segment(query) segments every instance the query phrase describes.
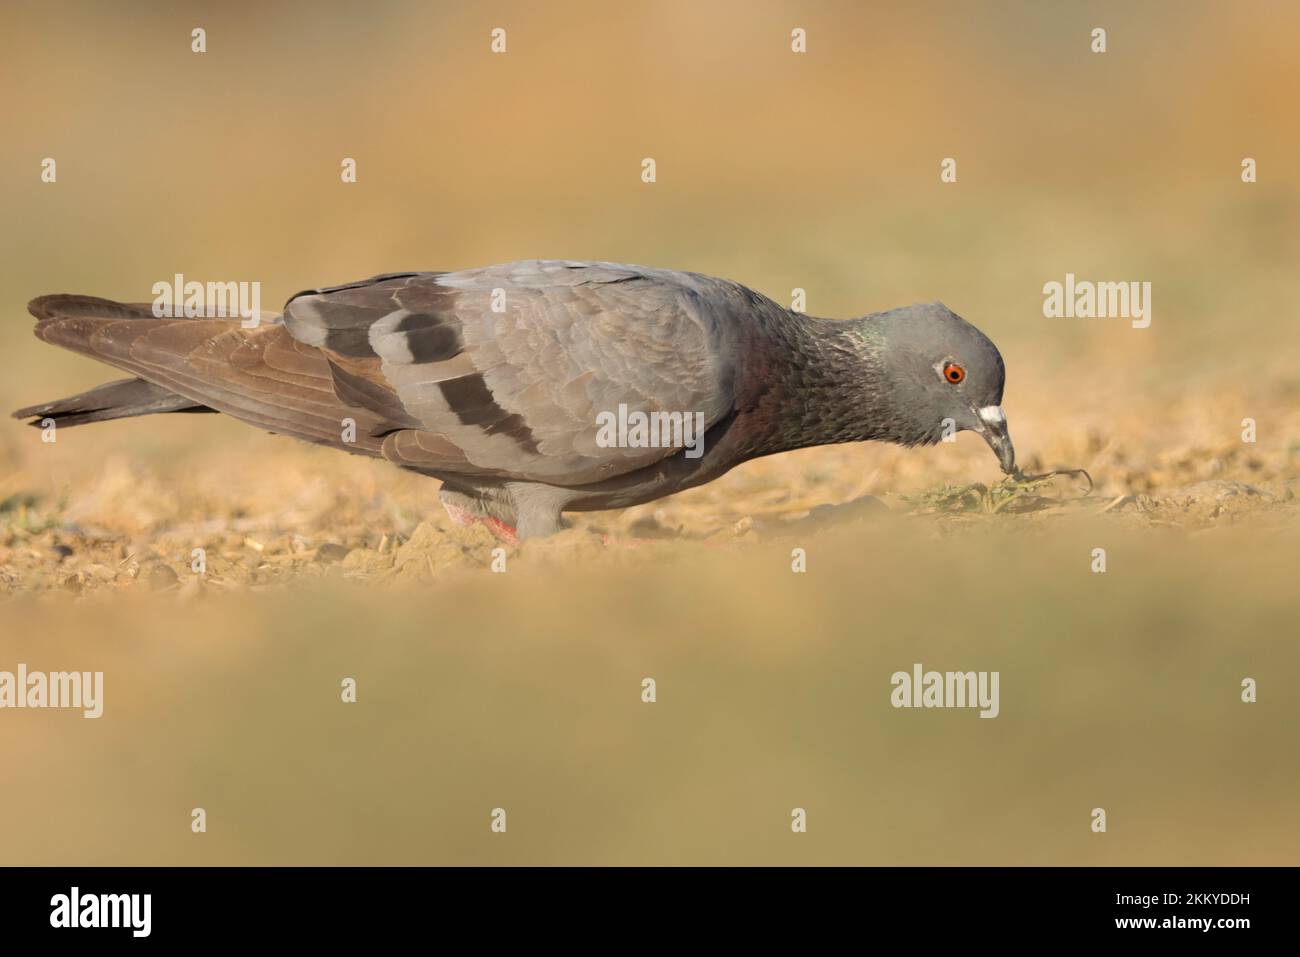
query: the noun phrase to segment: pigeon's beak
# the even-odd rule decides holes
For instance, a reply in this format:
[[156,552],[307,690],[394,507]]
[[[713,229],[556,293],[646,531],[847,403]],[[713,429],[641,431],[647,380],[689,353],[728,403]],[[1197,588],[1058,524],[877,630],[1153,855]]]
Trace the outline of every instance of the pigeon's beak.
[[975,410],[980,423],[979,431],[999,459],[1002,471],[1009,475],[1014,474],[1016,468],[1014,447],[1008,432],[1005,414],[1000,406],[986,406]]

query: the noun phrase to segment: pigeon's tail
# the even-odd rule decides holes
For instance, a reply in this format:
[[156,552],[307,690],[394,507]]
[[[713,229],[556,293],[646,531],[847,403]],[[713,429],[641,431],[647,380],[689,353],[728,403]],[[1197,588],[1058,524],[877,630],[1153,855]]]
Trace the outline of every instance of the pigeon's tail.
[[195,413],[216,411],[139,378],[132,378],[107,383],[77,395],[20,409],[13,413],[13,418],[33,420],[28,424],[39,428],[47,425],[51,419],[57,426],[66,427],[101,421],[153,414],[178,412]]
[[38,319],[34,333],[40,340],[66,348],[123,370],[135,378],[111,383],[79,396],[24,409],[14,414],[42,426],[48,419],[66,425],[148,414],[179,412],[221,412],[260,428],[353,453],[381,457],[389,434],[404,428],[351,397],[363,386],[377,389],[357,372],[348,399],[340,397],[335,373],[344,374],[318,347],[293,339],[279,315],[261,314],[250,327],[237,315],[181,317],[155,315],[149,303],[128,304],[81,295],[52,295],[32,300],[28,309]]
[[[62,427],[143,415],[177,412],[211,412],[215,410],[140,378],[131,378],[107,383],[77,395],[16,410],[12,417],[32,420],[29,424],[39,428],[48,424],[49,420]],[[29,311],[38,319],[36,335],[44,340],[90,355],[96,354],[90,342],[91,336],[100,328],[99,324],[79,324],[76,319],[138,319],[153,318],[152,306],[148,304],[125,304],[90,296],[58,294],[39,297],[28,304]]]
[[38,321],[36,335],[40,336],[40,328],[51,320],[81,317],[92,317],[102,319],[155,318],[152,304],[136,303],[123,303],[92,296],[75,294],[51,294],[35,298],[28,303],[28,310]]

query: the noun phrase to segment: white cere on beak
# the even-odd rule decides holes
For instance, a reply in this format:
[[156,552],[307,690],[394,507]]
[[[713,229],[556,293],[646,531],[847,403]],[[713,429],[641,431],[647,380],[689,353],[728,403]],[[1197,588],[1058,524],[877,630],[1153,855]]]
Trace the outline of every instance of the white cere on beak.
[[999,406],[986,406],[978,409],[977,412],[979,418],[989,425],[1003,425],[1006,421],[1006,417],[1003,409]]

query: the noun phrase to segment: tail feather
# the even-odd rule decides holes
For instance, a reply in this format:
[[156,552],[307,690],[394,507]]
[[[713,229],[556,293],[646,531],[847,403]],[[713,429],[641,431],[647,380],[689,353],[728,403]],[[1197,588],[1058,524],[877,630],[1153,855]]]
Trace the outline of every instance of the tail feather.
[[46,294],[28,302],[28,312],[40,321],[78,316],[115,319],[154,318],[153,306],[149,303],[124,303],[82,294]]
[[[141,378],[129,378],[108,383],[77,395],[20,409],[12,413],[15,418],[33,420],[28,424],[40,428],[48,419],[63,427],[143,415],[180,412],[192,413],[216,411],[201,403]],[[83,294],[50,294],[33,299],[28,305],[29,312],[38,320],[35,332],[40,339],[99,358],[89,342],[92,336],[106,321],[156,318],[150,303],[123,303]]]
[[386,433],[401,428],[366,406],[353,404],[339,396],[330,361],[318,348],[292,338],[279,316],[262,314],[261,322],[249,329],[238,316],[157,317],[148,303],[126,304],[84,295],[52,295],[33,300],[28,308],[37,319],[36,337],[116,367],[135,377],[107,384],[83,394],[19,410],[15,415],[37,425],[52,417],[56,424],[73,425],[139,415],[178,412],[222,412],[260,428],[353,453],[382,457]]
[[20,409],[11,414],[18,419],[32,419],[30,425],[41,428],[47,419],[52,419],[58,427],[67,427],[89,423],[143,415],[179,412],[191,413],[210,412],[214,410],[140,378],[131,378],[107,383],[77,395]]

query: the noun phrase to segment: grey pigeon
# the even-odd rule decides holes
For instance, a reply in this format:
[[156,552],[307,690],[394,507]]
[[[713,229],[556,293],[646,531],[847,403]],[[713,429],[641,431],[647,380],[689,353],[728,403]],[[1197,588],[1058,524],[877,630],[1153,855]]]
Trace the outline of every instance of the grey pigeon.
[[956,430],[982,434],[1009,474],[1016,464],[1001,406],[1005,370],[998,349],[981,332],[936,301],[839,322],[795,313],[738,283],[686,272],[600,262],[526,261],[461,271],[397,273],[294,295],[279,315],[248,329],[236,318],[157,318],[151,304],[125,304],[79,295],[46,295],[30,303],[38,337],[123,369],[134,376],[76,396],[19,410],[14,416],[63,426],[154,413],[222,412],[276,433],[384,459],[443,481],[440,500],[462,522],[486,521],[503,538],[544,536],[562,528],[561,512],[629,507],[708,482],[752,458],[822,444],[877,440],[911,446],[932,444]]

